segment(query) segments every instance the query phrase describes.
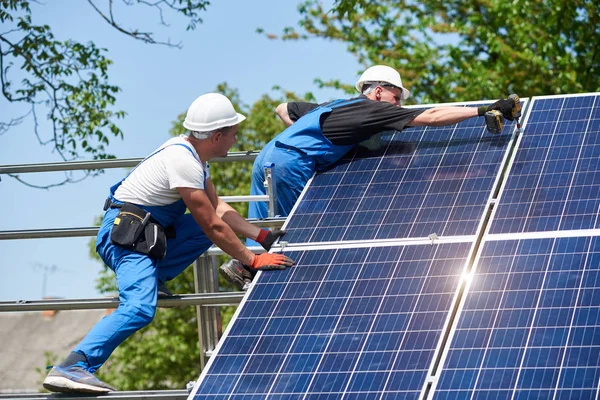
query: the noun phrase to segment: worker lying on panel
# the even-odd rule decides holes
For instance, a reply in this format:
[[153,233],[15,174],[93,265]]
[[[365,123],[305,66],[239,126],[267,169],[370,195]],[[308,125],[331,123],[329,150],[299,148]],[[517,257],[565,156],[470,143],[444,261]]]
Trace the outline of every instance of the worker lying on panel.
[[[513,120],[512,113],[513,103],[504,98],[489,106],[473,107],[438,107],[426,109],[411,109],[401,107],[401,101],[407,99],[411,93],[403,86],[399,73],[389,66],[376,65],[365,70],[354,87],[362,94],[355,98],[337,100],[321,104],[301,102],[283,103],[278,106],[276,112],[288,127],[265,146],[254,162],[252,174],[251,195],[264,195],[266,191],[264,184],[264,166],[272,166],[277,196],[277,212],[282,216],[288,215],[306,184],[313,174],[330,167],[348,152],[381,132],[393,130],[400,131],[411,126],[437,126],[452,125],[473,117],[482,116],[489,110],[499,110],[508,120]],[[254,272],[240,269],[234,260],[220,267],[234,284],[241,281],[246,285],[252,280]],[[267,204],[263,202],[252,202],[249,207],[249,218],[264,218],[268,216]],[[251,240],[247,240],[247,246],[259,245]],[[236,271],[239,276],[231,280]]]
[[[282,232],[273,234],[252,225],[218,197],[210,178],[208,161],[215,157],[224,157],[236,140],[238,124],[246,118],[237,112],[227,97],[215,92],[199,96],[189,108],[183,124],[190,134],[170,139],[144,160],[124,179],[112,187],[104,208],[106,212],[97,237],[96,249],[102,259],[116,274],[121,303],[116,311],[99,321],[62,364],[52,367],[43,384],[46,389],[57,392],[109,392],[115,389],[95,377],[93,373],[102,366],[116,347],[132,334],[150,323],[155,315],[157,298],[172,295],[163,284],[178,275],[214,243],[229,255],[241,261],[247,270],[282,269],[293,264],[292,260],[281,254],[254,254],[245,247],[235,234],[259,240],[267,250]],[[186,215],[186,208],[192,213]]]
[[[301,102],[282,103],[275,110],[280,117],[289,127],[269,142],[262,150],[254,162],[252,177],[251,195],[265,194],[264,179],[264,166],[273,164],[273,175],[275,179],[279,214],[284,217],[289,214],[305,185],[314,172],[325,170],[362,142],[381,132],[393,130],[399,131],[414,126],[441,126],[455,124],[470,118],[484,115],[487,110],[498,109],[507,119],[512,120],[512,103],[506,99],[502,99],[489,106],[473,107],[437,107],[426,109],[411,109],[401,107],[401,101],[409,97],[410,93],[403,85],[399,73],[393,68],[381,64],[366,69],[354,86],[362,95],[351,99],[341,99],[321,104]],[[249,218],[267,218],[267,205],[263,202],[253,202],[249,209]]]

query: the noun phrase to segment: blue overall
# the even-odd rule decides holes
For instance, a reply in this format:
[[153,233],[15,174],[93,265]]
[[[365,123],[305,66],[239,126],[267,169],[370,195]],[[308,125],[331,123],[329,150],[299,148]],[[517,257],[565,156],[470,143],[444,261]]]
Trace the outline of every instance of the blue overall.
[[[166,257],[161,260],[152,259],[146,255],[111,244],[110,235],[114,220],[119,212],[119,208],[109,208],[105,214],[97,236],[96,249],[105,264],[115,272],[119,290],[120,305],[115,311],[98,322],[73,351],[85,355],[89,363],[89,371],[93,372],[100,368],[117,346],[135,332],[149,324],[155,315],[157,300],[157,287],[159,280],[163,282],[173,279],[182,272],[212,245],[190,213],[185,215],[186,206],[182,199],[171,204],[163,206],[138,206],[151,213],[155,220],[163,227],[173,225],[176,229],[176,238],[168,239]],[[110,188],[111,197],[114,202],[121,203],[113,196],[123,180]],[[164,149],[163,148],[148,156],[146,160]],[[182,144],[171,144],[184,146],[193,153],[189,147]]]
[[[314,109],[300,118],[292,125],[268,143],[259,154],[253,165],[251,191],[251,195],[263,195],[267,193],[264,184],[264,165],[272,165],[277,198],[277,214],[284,216],[288,215],[306,184],[315,172],[321,171],[331,166],[357,145],[335,145],[323,135],[320,124],[321,115],[328,113],[338,107],[365,100],[364,97],[350,100],[337,100]],[[249,218],[266,218],[268,214],[268,208],[266,202],[251,202],[249,208]],[[247,245],[256,243],[247,241]]]

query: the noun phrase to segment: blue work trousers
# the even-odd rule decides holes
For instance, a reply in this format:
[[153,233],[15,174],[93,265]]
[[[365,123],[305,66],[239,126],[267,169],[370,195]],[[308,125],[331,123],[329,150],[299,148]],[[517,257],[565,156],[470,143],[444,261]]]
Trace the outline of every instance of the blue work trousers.
[[[290,213],[306,184],[314,172],[314,160],[292,149],[277,147],[272,141],[262,150],[253,164],[252,178],[250,195],[266,195],[266,190],[264,183],[264,165],[273,164],[272,171],[275,182],[277,201],[276,214],[285,218]],[[262,219],[268,217],[268,206],[266,202],[251,202],[249,206],[248,218]],[[256,242],[249,239],[245,242],[247,246],[260,246]]]
[[151,322],[155,314],[157,303],[157,285],[159,280],[164,282],[173,279],[182,272],[212,245],[190,213],[185,214],[175,222],[176,238],[168,239],[166,257],[159,261],[142,254],[114,245],[110,243],[110,234],[118,209],[109,209],[105,215],[97,237],[96,248],[103,261],[115,272],[119,291],[120,305],[115,311],[98,322],[73,351],[86,355],[89,365],[89,369],[92,373],[102,366],[116,347],[131,335]]

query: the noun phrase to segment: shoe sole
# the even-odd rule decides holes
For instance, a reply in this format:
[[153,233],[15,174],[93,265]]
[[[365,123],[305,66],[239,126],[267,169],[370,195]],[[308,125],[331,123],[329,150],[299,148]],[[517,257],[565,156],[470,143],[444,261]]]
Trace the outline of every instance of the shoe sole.
[[224,278],[229,282],[237,287],[238,289],[243,290],[243,286],[240,285],[240,283],[239,276],[233,272],[232,272],[228,269],[224,268],[220,268],[220,270],[223,274]]
[[105,393],[112,392],[113,390],[106,388],[99,387],[75,382],[66,378],[60,377],[47,377],[43,383],[43,387],[48,390],[52,392],[69,393],[75,392],[94,393]]

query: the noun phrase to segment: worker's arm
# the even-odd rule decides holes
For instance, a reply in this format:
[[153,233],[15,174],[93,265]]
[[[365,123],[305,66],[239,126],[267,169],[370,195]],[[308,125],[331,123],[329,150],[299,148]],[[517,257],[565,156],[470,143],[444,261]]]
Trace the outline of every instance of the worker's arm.
[[215,207],[217,216],[223,220],[236,234],[255,240],[258,236],[261,229],[251,224],[234,209],[218,197],[215,187],[210,178],[207,178],[205,185],[205,191],[211,202]]
[[205,188],[206,193],[216,210],[217,216],[223,220],[235,233],[242,236],[253,240],[259,243],[265,250],[270,250],[274,242],[280,237],[284,235],[287,231],[276,229],[272,230],[263,229],[251,224],[244,218],[232,207],[218,197],[212,179],[206,179]]
[[296,121],[307,113],[311,111],[320,105],[316,103],[302,102],[291,102],[289,103],[283,103],[279,104],[276,108],[276,112],[280,119],[289,127]]
[[405,126],[437,126],[452,125],[473,117],[478,117],[478,109],[474,107],[434,107],[426,110],[417,116]]
[[288,127],[292,125],[294,121],[291,120],[288,111],[288,103],[280,103],[276,108],[276,113],[279,117],[284,123]]
[[252,265],[255,255],[245,247],[232,230],[229,225],[218,216],[211,200],[205,191],[201,189],[181,187],[177,189],[183,200],[202,230],[209,239],[222,250],[234,258],[240,260],[243,264]]

